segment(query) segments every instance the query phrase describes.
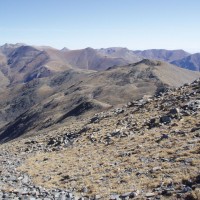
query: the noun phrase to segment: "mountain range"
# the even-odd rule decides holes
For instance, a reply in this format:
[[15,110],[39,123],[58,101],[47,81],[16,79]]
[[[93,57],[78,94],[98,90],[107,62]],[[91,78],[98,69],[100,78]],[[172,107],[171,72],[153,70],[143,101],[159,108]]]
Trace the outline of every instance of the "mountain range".
[[0,47],[0,153],[0,174],[0,199],[71,199],[105,200],[142,199],[189,199],[196,200],[200,198],[199,187],[200,181],[199,168],[200,104],[199,96],[200,90],[199,54],[190,54],[182,50],[160,50],[156,49],[141,51],[133,51],[126,48],[117,47],[96,49],[90,48],[71,50],[64,48],[60,50],[46,46],[33,46],[20,44],[6,44]]
[[[89,48],[77,50],[70,50],[66,48],[59,50],[46,46],[31,46],[20,44],[6,44],[0,47],[0,76],[1,80],[0,87],[1,94],[0,99],[0,140],[7,140],[12,139],[31,131],[33,132],[65,122],[71,119],[82,118],[91,114],[120,105],[129,101],[141,98],[145,95],[152,95],[169,87],[177,87],[194,80],[199,77],[200,73],[186,69],[198,70],[198,62],[199,54],[190,54],[182,50],[157,50],[133,51],[126,48],[116,47],[103,49],[95,49]],[[182,68],[169,63],[177,64],[181,63]]]
[[[45,46],[38,47],[34,46],[30,46],[23,44],[6,44],[0,47],[0,63],[1,71],[8,77],[11,82],[15,82],[26,81],[33,78],[37,76],[41,77],[50,75],[50,73],[54,73],[64,71],[69,68],[76,68],[100,71],[116,65],[117,66],[121,66],[137,62],[143,59],[148,59],[159,60],[171,63],[181,67],[189,69],[199,71],[200,56],[198,53],[194,54],[191,54],[182,50],[173,50],[155,49],[140,51],[133,51],[126,48],[115,47],[111,48],[101,49],[97,49],[89,48],[77,50],[70,50],[66,48],[59,50],[51,47]],[[14,73],[16,76],[16,71],[19,75],[19,77],[12,78]],[[31,70],[31,74],[29,73]]]

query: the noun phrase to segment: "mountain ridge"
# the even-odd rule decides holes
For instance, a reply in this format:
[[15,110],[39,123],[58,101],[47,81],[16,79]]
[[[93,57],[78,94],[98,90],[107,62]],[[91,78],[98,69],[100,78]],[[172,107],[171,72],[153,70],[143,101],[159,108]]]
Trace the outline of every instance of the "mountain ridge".
[[[120,66],[137,62],[143,59],[151,59],[164,61],[169,62],[173,64],[177,64],[177,66],[185,68],[185,66],[181,66],[180,62],[177,61],[193,55],[181,49],[177,50],[156,49],[142,50],[130,50],[124,47],[113,47],[107,48],[95,49],[88,47],[84,49],[72,50],[65,48],[60,50],[47,46],[33,46],[17,43],[19,44],[6,44],[0,47],[0,63],[6,60],[7,56],[15,49],[25,46],[29,46],[48,55],[49,60],[47,61],[46,66],[49,70],[54,71],[63,71],[68,68],[77,68],[95,70],[99,71],[104,70],[115,65]],[[199,66],[199,62],[195,63],[191,63],[196,67],[191,67],[191,70],[197,70]]]
[[[191,82],[200,76],[200,73],[195,72],[182,69],[164,62],[145,59],[137,63],[124,66],[113,67],[105,71],[100,71],[100,72],[70,69],[64,73],[55,75],[47,79],[45,77],[41,79],[31,81],[17,88],[13,88],[12,93],[8,94],[7,99],[11,99],[8,101],[2,100],[0,108],[1,113],[5,120],[9,117],[11,124],[6,125],[1,131],[0,139],[7,137],[7,133],[11,132],[9,127],[15,127],[16,135],[26,133],[26,129],[22,130],[21,128],[27,123],[33,124],[26,127],[30,129],[36,127],[37,127],[37,131],[46,127],[54,126],[59,121],[65,122],[74,118],[72,113],[83,109],[78,116],[78,118],[83,118],[88,115],[108,108],[117,106],[131,100],[135,100],[141,98],[145,95],[152,95],[157,92],[169,87],[177,87],[182,85],[186,82]],[[33,120],[30,123],[27,119]],[[20,121],[19,122],[17,117],[19,117]]]

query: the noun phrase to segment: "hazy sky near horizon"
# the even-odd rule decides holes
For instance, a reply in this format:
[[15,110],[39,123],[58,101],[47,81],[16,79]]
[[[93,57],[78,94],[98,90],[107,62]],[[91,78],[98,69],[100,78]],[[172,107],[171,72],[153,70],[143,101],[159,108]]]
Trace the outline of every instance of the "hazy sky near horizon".
[[72,49],[78,49],[87,47],[100,48],[119,46],[122,47],[127,47],[134,50],[141,49],[163,48],[168,49],[184,49],[193,52],[200,51],[200,0],[108,0],[18,0],[0,0],[0,5],[1,9],[0,16],[0,44],[9,43],[26,43],[32,45],[46,45],[58,48],[66,47]]

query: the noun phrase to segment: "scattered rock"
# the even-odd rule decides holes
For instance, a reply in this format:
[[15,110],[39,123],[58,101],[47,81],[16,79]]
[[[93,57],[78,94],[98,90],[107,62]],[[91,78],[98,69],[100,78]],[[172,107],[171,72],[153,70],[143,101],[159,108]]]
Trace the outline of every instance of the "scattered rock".
[[[118,183],[130,186],[121,176],[137,176],[137,180],[147,178],[152,182],[161,175],[160,182],[151,190],[144,188],[140,194],[136,192],[130,192],[111,194],[109,198],[113,200],[132,199],[140,199],[144,198],[148,199],[177,198],[184,199],[197,198],[193,193],[198,191],[200,187],[200,175],[197,175],[199,167],[196,163],[198,160],[196,159],[200,152],[199,143],[199,134],[200,126],[199,121],[200,95],[200,80],[189,85],[186,85],[182,87],[161,92],[156,96],[149,99],[143,99],[131,102],[120,108],[114,108],[94,115],[84,119],[82,124],[75,129],[56,132],[49,137],[39,137],[46,139],[41,141],[36,138],[26,138],[15,154],[6,150],[2,146],[0,156],[1,165],[0,174],[0,199],[30,199],[35,200],[42,199],[49,200],[53,199],[58,200],[91,200],[104,199],[104,194],[91,194],[90,187],[86,186],[78,190],[81,194],[75,197],[76,192],[74,187],[70,191],[59,188],[53,190],[39,187],[32,182],[32,177],[27,174],[17,170],[24,160],[30,156],[40,152],[63,151],[70,149],[82,147],[77,145],[77,141],[84,139],[84,145],[90,145],[91,149],[95,146],[102,145],[105,149],[103,153],[113,147],[112,153],[116,155],[113,160],[109,162],[109,154],[99,167],[106,166],[105,173],[110,173],[109,171],[112,167],[115,171],[114,175],[120,178]],[[166,169],[176,164],[180,171],[192,170],[194,177],[186,180],[174,182],[173,169],[169,173]],[[65,184],[71,181],[75,181],[76,175],[70,176],[60,172],[58,181]],[[43,159],[35,161],[39,164],[47,164],[52,158],[45,155]],[[53,179],[53,175],[41,175],[42,181],[47,182]],[[99,180],[106,184],[110,177],[103,176]],[[7,191],[3,190],[4,185],[8,185],[12,188],[16,188]],[[138,162],[138,166],[134,166],[133,162]],[[157,147],[160,151],[155,151]],[[123,149],[120,148],[122,143]],[[105,122],[102,126],[101,122]]]
[[160,123],[167,124],[171,123],[171,117],[166,115],[167,116],[162,116],[160,119]]
[[191,110],[195,111],[199,109],[200,109],[200,100],[193,100],[188,103],[187,104],[188,108]]
[[146,193],[145,196],[146,197],[148,198],[153,197],[157,194],[154,193]]

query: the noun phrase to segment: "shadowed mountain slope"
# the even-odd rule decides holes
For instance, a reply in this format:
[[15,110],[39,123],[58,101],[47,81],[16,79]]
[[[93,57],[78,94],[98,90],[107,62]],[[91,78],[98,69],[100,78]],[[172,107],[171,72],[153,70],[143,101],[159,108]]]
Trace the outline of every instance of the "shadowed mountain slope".
[[13,120],[36,104],[40,103],[43,100],[47,98],[52,95],[57,93],[63,89],[62,86],[67,88],[74,84],[78,83],[82,78],[84,79],[90,71],[72,70],[70,69],[65,72],[62,72],[61,74],[50,77],[40,78],[36,78],[31,81],[24,83],[20,83],[16,85],[10,86],[2,91],[0,98],[0,123],[1,125],[5,123],[9,122]]
[[186,57],[185,58],[173,61],[172,64],[174,64],[180,67],[195,71],[200,71],[200,53],[195,53],[197,54],[193,54]]
[[5,51],[9,54],[4,54],[6,57],[6,63],[1,65],[0,68],[1,72],[9,79],[11,84],[13,84],[27,82],[35,78],[45,77],[50,75],[50,71],[43,66],[43,65],[48,59],[48,55],[44,52],[38,50],[30,46],[21,46],[19,47],[15,48],[10,48],[9,51]]

